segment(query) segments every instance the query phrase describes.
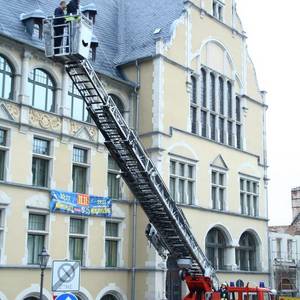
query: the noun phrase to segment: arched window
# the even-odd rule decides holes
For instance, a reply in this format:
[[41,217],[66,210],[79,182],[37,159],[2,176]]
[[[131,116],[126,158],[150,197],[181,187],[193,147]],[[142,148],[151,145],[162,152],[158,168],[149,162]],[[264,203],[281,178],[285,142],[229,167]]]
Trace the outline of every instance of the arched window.
[[239,246],[237,250],[236,251],[236,255],[237,265],[239,266],[240,270],[249,271],[256,271],[257,269],[257,265],[256,267],[257,262],[256,253],[257,253],[256,248],[256,242],[254,237],[253,234],[252,234],[248,232],[244,232],[246,233],[243,233],[239,241]]
[[103,300],[118,300],[118,298],[117,298],[111,294],[108,294],[104,296],[100,299]]
[[220,270],[225,269],[225,259],[226,239],[224,233],[220,230],[216,228],[212,228],[207,235],[206,240],[206,254],[208,258],[212,263],[215,269]]
[[86,105],[76,87],[72,82],[71,84],[68,93],[68,105],[70,106],[71,110],[71,117],[76,120],[84,122],[91,122],[91,119],[86,109]]
[[25,300],[37,300],[40,298],[31,296],[24,299]]
[[0,98],[9,99],[13,99],[13,73],[11,65],[7,59],[0,55]]
[[50,75],[45,71],[41,69],[34,69],[29,73],[28,83],[29,95],[31,99],[33,107],[50,112],[54,112],[55,110],[54,92],[55,88],[54,82]]
[[124,117],[124,111],[125,113],[124,105],[120,99],[120,98],[113,94],[108,95],[112,98],[115,104],[119,110],[123,117]]

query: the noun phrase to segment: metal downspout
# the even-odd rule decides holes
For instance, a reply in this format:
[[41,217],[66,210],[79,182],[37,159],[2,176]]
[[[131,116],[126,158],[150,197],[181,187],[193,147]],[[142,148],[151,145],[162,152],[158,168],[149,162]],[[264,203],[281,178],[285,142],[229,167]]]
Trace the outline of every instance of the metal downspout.
[[[135,198],[133,202],[132,221],[132,271],[131,292],[131,300],[135,300],[136,278],[136,247],[137,249],[136,240],[137,240],[136,236],[137,212],[137,201]],[[135,86],[134,92],[136,96],[136,121],[135,128],[136,132],[138,132],[139,124],[139,99],[140,77],[140,66],[137,60],[136,61],[137,83],[136,88]]]

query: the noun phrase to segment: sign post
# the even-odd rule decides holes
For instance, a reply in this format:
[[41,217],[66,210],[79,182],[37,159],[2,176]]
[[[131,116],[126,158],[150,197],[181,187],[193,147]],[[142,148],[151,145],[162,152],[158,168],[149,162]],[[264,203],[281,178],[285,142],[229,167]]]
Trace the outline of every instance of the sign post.
[[[80,287],[80,262],[78,261],[69,261],[65,260],[63,261],[53,261],[52,272],[52,291],[55,292],[66,292],[79,291]],[[70,298],[70,300],[74,299]]]

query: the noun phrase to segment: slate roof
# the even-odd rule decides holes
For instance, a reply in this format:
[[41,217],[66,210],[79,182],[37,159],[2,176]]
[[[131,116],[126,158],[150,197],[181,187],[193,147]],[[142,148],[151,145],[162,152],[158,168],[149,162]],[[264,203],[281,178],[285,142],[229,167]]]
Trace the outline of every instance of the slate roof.
[[[93,2],[97,9],[96,24],[95,22],[94,33],[99,42],[96,60],[93,65],[97,71],[114,77],[123,78],[118,70],[117,65],[126,63],[134,60],[151,56],[155,54],[155,38],[154,31],[159,28],[162,29],[158,35],[166,40],[170,38],[172,30],[172,25],[182,14],[184,7],[183,0],[82,0],[80,5],[84,6]],[[43,42],[37,38],[32,38],[29,34],[25,32],[25,27],[20,18],[21,14],[27,14],[39,9],[47,16],[52,14],[55,8],[58,4],[60,0],[0,0],[1,7],[0,22],[0,34],[33,46],[42,49],[43,47]]]

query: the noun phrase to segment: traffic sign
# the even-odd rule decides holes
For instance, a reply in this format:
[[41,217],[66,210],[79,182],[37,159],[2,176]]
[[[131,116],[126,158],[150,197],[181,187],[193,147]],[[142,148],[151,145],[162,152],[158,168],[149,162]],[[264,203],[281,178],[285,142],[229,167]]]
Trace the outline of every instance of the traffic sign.
[[[53,261],[52,272],[52,291],[55,292],[64,292],[79,291],[80,287],[80,262],[78,261],[70,261],[64,260],[66,261]],[[70,298],[70,300],[73,300],[73,298]]]
[[66,294],[62,294],[57,297],[56,296],[56,300],[78,300],[78,298],[74,295],[70,293],[64,293]]

